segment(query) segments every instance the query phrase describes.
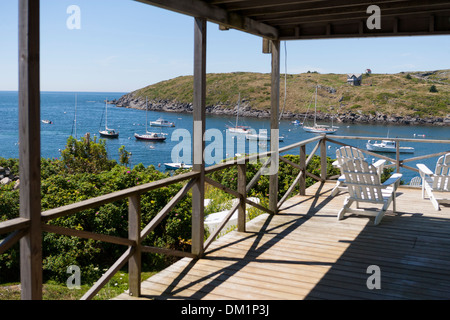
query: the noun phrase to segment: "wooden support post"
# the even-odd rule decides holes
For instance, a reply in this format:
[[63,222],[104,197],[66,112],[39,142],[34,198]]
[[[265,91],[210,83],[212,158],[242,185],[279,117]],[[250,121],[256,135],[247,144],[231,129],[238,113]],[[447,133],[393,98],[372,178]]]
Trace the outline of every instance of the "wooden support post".
[[206,87],[206,28],[207,26],[205,18],[195,18],[194,27],[194,83],[193,108],[193,171],[201,173],[198,178],[192,189],[192,253],[198,257],[203,256],[204,230],[204,192],[205,166],[203,154],[204,152],[204,138],[205,127]]
[[300,169],[303,173],[302,176],[299,181],[299,194],[301,195],[305,195],[306,193],[306,147],[307,146],[304,145],[300,146]]
[[240,203],[238,209],[238,231],[241,232],[245,232],[246,230],[246,204],[245,200],[247,196],[246,189],[246,165],[244,164],[239,164],[237,165],[238,173],[238,182],[237,191],[239,192],[240,196]]
[[400,142],[398,141],[396,141],[396,173],[400,173]]
[[129,197],[128,211],[129,227],[128,233],[129,235],[129,239],[136,242],[135,250],[128,262],[129,274],[129,295],[136,297],[140,296],[141,292],[141,240],[140,236],[141,232],[140,228],[141,224],[141,220],[140,195],[134,195]]
[[270,177],[269,179],[270,183],[269,190],[269,209],[276,213],[278,212],[277,203],[278,205],[278,173],[279,157],[278,153],[279,147],[279,109],[280,87],[280,40],[272,40],[271,43],[272,52],[271,87],[271,120],[270,118],[271,131],[270,150],[275,153],[271,155],[271,160],[269,172]]
[[325,140],[326,135],[323,135],[323,137],[321,141],[320,142],[320,153],[321,171],[321,175],[320,177],[322,182],[325,182],[327,177],[327,161],[326,142],[326,138]]
[[20,240],[21,299],[26,300],[42,300],[42,247],[40,173],[40,63],[39,59],[40,45],[39,0],[19,0],[19,7],[19,130],[19,154],[20,190],[20,217],[30,220],[29,232]]

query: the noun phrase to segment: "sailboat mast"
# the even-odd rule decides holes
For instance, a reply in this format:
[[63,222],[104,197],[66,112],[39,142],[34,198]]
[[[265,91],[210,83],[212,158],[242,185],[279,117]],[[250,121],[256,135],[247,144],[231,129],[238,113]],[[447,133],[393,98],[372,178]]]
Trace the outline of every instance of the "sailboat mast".
[[107,101],[107,97],[105,100],[105,113],[106,113],[105,117],[106,115],[105,120],[105,131],[107,128],[107,103],[108,105]]
[[148,115],[147,116],[148,112],[147,97],[146,98],[146,135],[148,131],[147,129]]
[[76,118],[77,110],[77,94],[75,94],[75,116],[74,120],[75,126],[75,138],[77,138],[77,122]]
[[316,116],[317,110],[316,112],[317,102],[317,87],[316,85],[315,100],[315,106],[314,121],[314,126],[316,126]]
[[238,126],[239,108],[240,110],[240,94],[239,92],[238,101],[238,106],[237,110],[236,123],[235,127],[237,128]]

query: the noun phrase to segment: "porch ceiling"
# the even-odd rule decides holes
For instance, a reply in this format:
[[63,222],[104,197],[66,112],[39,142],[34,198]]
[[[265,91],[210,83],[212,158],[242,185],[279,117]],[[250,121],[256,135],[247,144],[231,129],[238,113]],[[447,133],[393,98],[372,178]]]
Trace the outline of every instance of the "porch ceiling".
[[[299,0],[136,0],[138,1],[192,16],[203,17],[224,27],[233,28],[270,39],[286,40],[305,39],[393,36],[429,35],[450,34],[450,1],[445,0]],[[369,5],[377,5],[381,10],[381,29],[369,29],[367,21],[373,12],[366,13]]]

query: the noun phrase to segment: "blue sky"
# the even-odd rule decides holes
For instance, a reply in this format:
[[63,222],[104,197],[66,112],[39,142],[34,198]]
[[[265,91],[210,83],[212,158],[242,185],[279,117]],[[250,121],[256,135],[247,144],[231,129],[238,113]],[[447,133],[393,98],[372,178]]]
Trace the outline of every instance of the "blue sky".
[[[91,91],[128,92],[161,81],[184,75],[191,75],[193,70],[193,18],[130,0],[41,0],[41,91]],[[421,37],[288,41],[287,44],[287,73],[301,73],[309,70],[324,73],[357,73],[369,68],[376,73],[395,73],[403,71],[424,71],[440,69],[450,69],[450,36]],[[262,38],[234,30],[219,31],[216,24],[208,23],[207,54],[207,73],[243,71],[270,73],[270,55],[262,54]],[[17,0],[0,0],[0,90],[17,90],[17,37]],[[70,15],[66,10],[71,4],[80,7],[80,29],[68,29],[66,23]],[[282,63],[281,72],[285,73],[285,45],[282,41],[281,50]]]

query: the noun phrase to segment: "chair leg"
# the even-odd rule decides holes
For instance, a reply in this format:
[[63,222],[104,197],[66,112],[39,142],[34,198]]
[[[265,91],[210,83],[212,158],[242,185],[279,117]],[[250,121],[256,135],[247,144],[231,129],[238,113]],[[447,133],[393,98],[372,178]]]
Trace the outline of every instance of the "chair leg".
[[431,195],[430,198],[431,201],[435,209],[435,210],[439,211],[440,210],[440,206],[438,201],[437,200],[434,196],[435,195]]
[[381,210],[380,211],[375,218],[374,225],[378,225],[381,221],[384,216],[385,212],[384,208]]
[[390,204],[391,200],[389,200],[385,202],[382,208],[376,216],[375,218],[374,225],[378,225],[381,221],[385,214],[385,213],[388,208]]
[[338,220],[342,220],[344,216],[347,211],[347,210],[351,205],[353,202],[353,200],[348,197],[347,197],[344,202],[344,204],[341,210],[339,211],[338,216],[337,215]]
[[338,181],[335,186],[331,193],[331,196],[333,196],[337,195],[339,191],[339,187],[340,187],[342,183]]

